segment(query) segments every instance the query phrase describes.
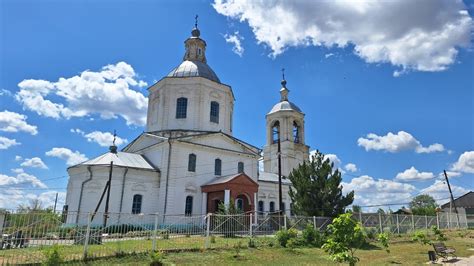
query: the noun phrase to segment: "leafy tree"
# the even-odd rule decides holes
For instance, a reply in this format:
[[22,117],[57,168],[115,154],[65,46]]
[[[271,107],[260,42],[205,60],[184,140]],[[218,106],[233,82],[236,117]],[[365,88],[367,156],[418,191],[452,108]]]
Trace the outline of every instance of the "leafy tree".
[[356,205],[352,205],[352,211],[355,213],[360,213],[362,212],[361,207],[362,206]]
[[414,215],[436,215],[436,206],[437,208],[436,202],[434,198],[428,195],[424,194],[414,197],[410,203],[410,207]]
[[379,214],[385,214],[385,213],[384,209],[380,208],[377,210],[378,215]]
[[332,223],[328,226],[329,236],[322,248],[327,252],[334,261],[341,263],[345,262],[351,265],[355,265],[359,258],[355,256],[355,251],[366,243],[366,237],[361,224],[355,220],[351,218],[352,214],[348,213],[346,214],[342,214],[335,218]]
[[288,177],[292,184],[290,188],[289,194],[293,204],[294,213],[298,215],[311,216],[327,216],[334,217],[345,212],[345,208],[353,202],[354,198],[354,190],[343,197],[341,183],[342,179],[340,171],[336,168],[333,172],[334,164],[329,161],[321,152],[317,151],[310,162],[304,162],[292,171]]

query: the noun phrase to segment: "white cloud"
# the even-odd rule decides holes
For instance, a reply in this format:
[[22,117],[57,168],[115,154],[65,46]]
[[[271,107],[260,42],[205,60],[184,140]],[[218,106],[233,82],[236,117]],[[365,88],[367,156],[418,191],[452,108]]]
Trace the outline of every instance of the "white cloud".
[[346,171],[353,172],[357,172],[358,170],[358,169],[356,165],[356,164],[353,163],[349,163],[345,165],[344,168]]
[[333,169],[339,169],[341,164],[341,160],[339,159],[337,155],[333,154],[325,154],[324,157],[325,159],[329,159],[334,165]]
[[240,35],[238,31],[235,31],[234,34],[225,34],[224,37],[226,42],[229,43],[233,44],[232,52],[233,50],[233,52],[241,57],[242,57],[244,52],[244,48],[242,46],[241,41],[245,39]]
[[474,173],[474,151],[467,151],[462,154],[461,154],[456,163],[454,163],[451,170],[456,171],[467,173]]
[[57,210],[61,209],[65,202],[66,192],[49,191],[38,194],[35,194],[18,189],[8,189],[0,187],[0,194],[6,197],[0,197],[0,208],[12,210],[17,209],[19,205],[24,205],[28,206],[31,200],[39,199],[42,204],[43,208],[53,207],[56,194],[58,192],[58,197]]
[[36,126],[31,125],[26,122],[27,116],[25,115],[5,110],[6,111],[0,112],[0,131],[9,132],[17,132],[21,131],[29,133],[32,135],[36,135],[38,133],[37,128]]
[[[461,173],[460,172],[450,171],[446,171],[446,173],[448,176],[448,178],[454,177],[461,176]],[[439,177],[445,178],[444,173],[445,172],[442,172],[438,174],[438,178]]]
[[21,156],[17,155],[15,157],[15,161],[21,161],[23,158]]
[[[450,195],[448,187],[446,183],[440,180],[436,180],[432,185],[426,188],[421,190],[421,194],[427,194],[432,196],[433,198],[437,200],[437,202],[441,204],[449,201]],[[461,187],[451,184],[450,183],[453,196],[456,198],[462,195],[463,195],[469,191]]]
[[[70,131],[77,134],[81,135],[85,138],[86,138],[88,142],[94,142],[98,144],[103,147],[108,147],[112,145],[113,143],[114,135],[108,132],[94,131],[86,134],[85,132],[81,130],[76,128],[77,129],[71,129]],[[118,146],[128,142],[128,140],[120,137],[116,136],[115,144]]]
[[22,163],[19,165],[26,167],[31,167],[35,168],[48,169],[48,168],[45,164],[41,159],[42,158],[36,157],[35,157],[28,159],[28,158]]
[[19,145],[22,143],[16,141],[16,139],[11,139],[4,137],[0,136],[0,150],[5,150],[12,146]]
[[58,148],[56,147],[51,150],[45,153],[47,156],[61,158],[59,159],[65,160],[67,165],[70,166],[78,164],[87,160],[88,158],[83,154],[77,151],[74,152],[67,148],[62,148],[64,147]]
[[14,185],[27,185],[27,184],[31,185],[35,187],[43,188],[47,188],[47,186],[36,177],[32,175],[26,173],[20,168],[21,169],[16,169],[16,171],[17,175],[15,177],[2,174],[0,174],[0,188],[1,186]]
[[409,181],[422,180],[426,180],[434,178],[436,176],[431,172],[419,172],[416,168],[412,166],[411,168],[407,169],[403,172],[401,172],[396,175],[396,179],[402,181]]
[[391,132],[384,136],[379,136],[373,133],[368,134],[365,138],[359,138],[357,142],[359,146],[364,147],[366,151],[375,150],[382,150],[387,151],[393,153],[409,150],[413,150],[417,153],[425,153],[440,152],[445,150],[444,146],[438,143],[432,144],[427,147],[422,146],[420,142],[410,134],[404,131],[399,131],[396,135]]
[[267,45],[272,51],[273,57],[282,53],[289,47],[310,45],[343,48],[353,44],[354,53],[369,63],[388,63],[401,68],[394,73],[395,76],[410,70],[427,71],[442,71],[455,62],[459,47],[470,45],[470,36],[473,23],[462,1],[442,0],[393,1],[375,0],[343,1],[263,1],[241,0],[215,0],[213,6],[217,12],[223,15],[249,24],[258,42]]
[[[132,86],[142,87],[147,85],[145,81],[137,80],[137,75],[132,67],[123,61],[116,64],[104,66],[99,72],[94,72],[89,70],[85,70],[79,75],[68,78],[61,78],[56,82],[52,82],[44,80],[35,80],[31,79],[21,81],[18,85],[20,90],[15,96],[18,101],[22,104],[24,108],[35,112],[43,116],[59,119],[60,118],[82,117],[94,114],[99,114],[101,118],[106,119],[116,118],[121,115],[126,121],[127,125],[144,125],[146,120],[147,100],[143,94],[130,88]],[[50,96],[53,98],[61,98],[63,103],[57,102],[53,102],[45,97]]]
[[0,96],[12,96],[12,93],[8,90],[4,89],[0,89]]
[[340,183],[343,187],[343,193],[347,193],[353,190],[355,191],[355,199],[354,204],[363,206],[372,205],[376,205],[398,203],[404,203],[411,198],[411,193],[417,189],[412,185],[384,179],[375,179],[367,175],[363,175],[352,179],[349,183],[345,182]]
[[334,56],[334,53],[328,53],[324,55],[326,56],[325,57],[326,59],[330,57]]

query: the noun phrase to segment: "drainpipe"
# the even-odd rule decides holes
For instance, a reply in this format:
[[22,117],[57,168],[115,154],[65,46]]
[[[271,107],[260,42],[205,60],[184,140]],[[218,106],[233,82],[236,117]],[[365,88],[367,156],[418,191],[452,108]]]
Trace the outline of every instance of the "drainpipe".
[[128,172],[129,168],[125,168],[122,181],[121,191],[121,195],[119,209],[118,219],[118,223],[120,223],[121,215],[122,211],[123,199],[124,194],[125,180],[126,176]]
[[82,199],[83,193],[84,185],[91,180],[92,180],[92,173],[91,166],[88,166],[87,169],[89,173],[89,178],[82,182],[81,187],[79,200],[77,212],[76,219],[76,224],[78,224],[79,217],[80,215]]
[[168,188],[169,186],[170,164],[171,162],[171,156],[172,148],[171,139],[169,138],[168,140],[169,148],[167,166],[166,178],[165,191],[164,207],[163,216],[163,223],[164,223],[167,210]]

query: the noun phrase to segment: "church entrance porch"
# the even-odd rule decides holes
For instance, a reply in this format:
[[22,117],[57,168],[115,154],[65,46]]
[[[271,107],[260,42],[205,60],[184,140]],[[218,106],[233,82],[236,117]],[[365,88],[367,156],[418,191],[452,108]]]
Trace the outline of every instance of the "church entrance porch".
[[257,199],[258,185],[257,183],[244,173],[238,173],[240,174],[220,177],[200,187],[203,194],[203,213],[215,213],[219,211],[219,206],[223,203],[227,208],[231,203],[243,213],[250,213],[254,212]]

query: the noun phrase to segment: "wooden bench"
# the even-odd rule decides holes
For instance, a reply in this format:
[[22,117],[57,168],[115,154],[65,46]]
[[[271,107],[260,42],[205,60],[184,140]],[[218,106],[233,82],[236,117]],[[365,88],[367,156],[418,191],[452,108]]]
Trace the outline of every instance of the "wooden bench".
[[449,256],[453,259],[456,259],[457,257],[455,254],[455,249],[450,247],[446,247],[444,243],[440,242],[441,243],[433,243],[433,247],[437,256],[439,256],[446,260],[447,260]]

